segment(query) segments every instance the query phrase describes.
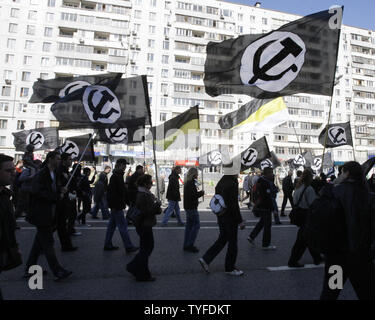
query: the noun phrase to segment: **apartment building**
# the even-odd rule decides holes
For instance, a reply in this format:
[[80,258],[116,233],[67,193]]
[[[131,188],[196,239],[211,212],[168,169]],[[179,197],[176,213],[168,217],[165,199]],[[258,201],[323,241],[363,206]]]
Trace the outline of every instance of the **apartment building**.
[[[46,104],[31,105],[27,102],[32,93],[32,83],[38,78],[48,79],[58,76],[92,74],[111,72],[123,72],[128,77],[147,73],[153,125],[157,125],[199,103],[200,109],[202,153],[217,149],[226,149],[234,155],[248,147],[252,140],[260,137],[259,133],[235,134],[229,130],[221,130],[217,122],[220,116],[236,109],[252,98],[241,95],[223,95],[213,98],[206,94],[203,82],[206,45],[210,41],[220,41],[251,33],[266,33],[300,17],[292,14],[265,9],[259,5],[242,5],[224,1],[208,0],[203,3],[195,0],[134,0],[130,1],[114,0],[88,1],[76,0],[0,0],[0,62],[0,152],[14,154],[13,139],[10,133],[14,131],[56,124]],[[375,153],[375,31],[343,26],[341,34],[337,73],[339,80],[335,88],[332,103],[331,122],[351,121],[356,144],[356,160],[363,161]],[[302,150],[310,149],[320,155],[324,149],[318,142],[318,135],[327,122],[331,97],[299,94],[285,98],[290,115],[290,121],[265,133],[271,147],[282,161],[292,158]],[[98,145],[97,152],[102,155],[143,157],[143,147],[118,145],[110,147]],[[196,156],[193,151],[167,152],[157,155],[160,161],[184,160]],[[338,162],[354,159],[353,148],[345,146],[333,150],[333,159]],[[63,131],[62,136],[72,134]],[[147,157],[152,154],[147,150]]]

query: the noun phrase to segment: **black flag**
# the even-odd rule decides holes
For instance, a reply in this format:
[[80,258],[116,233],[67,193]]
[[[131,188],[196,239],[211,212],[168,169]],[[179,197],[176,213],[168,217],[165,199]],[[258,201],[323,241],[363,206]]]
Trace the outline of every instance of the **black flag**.
[[261,162],[271,157],[271,155],[266,138],[264,136],[254,142],[245,150],[238,155],[232,160],[235,168],[241,169],[238,171],[243,171],[249,168],[254,167],[259,167]]
[[364,172],[365,176],[366,177],[375,164],[375,157],[373,157],[371,158],[366,161],[361,165]]
[[94,140],[96,142],[104,142],[110,144],[123,144],[130,145],[142,143],[144,141],[145,131],[143,127],[115,128],[117,127],[113,128],[99,129],[97,135]]
[[274,169],[282,165],[278,158],[274,152],[275,151],[271,151],[271,155],[270,158],[268,158],[258,163],[257,163],[256,167],[262,170],[263,171],[265,167],[270,167]]
[[47,80],[38,79],[33,86],[34,93],[29,101],[30,103],[45,102],[53,102],[51,109],[52,113],[60,123],[60,129],[88,128],[96,128],[131,127],[151,125],[150,118],[151,114],[150,110],[146,76],[141,76],[122,79],[122,73],[101,75],[97,75],[76,77],[66,77]]
[[222,164],[222,155],[220,151],[219,150],[215,150],[213,151],[212,151],[199,157],[199,166],[203,168],[205,167],[218,166]]
[[230,39],[219,43],[215,42],[209,42],[206,49],[207,53],[204,82],[207,94],[214,97],[223,94],[246,94],[261,99],[275,98],[280,96],[289,95],[301,92],[313,94],[331,95],[334,81],[343,7],[336,7],[332,9],[312,14],[287,24],[266,34],[253,34],[240,36],[235,39]]
[[14,137],[14,144],[16,151],[26,151],[26,145],[30,144],[34,145],[34,150],[38,150],[55,149],[59,144],[59,137],[57,128],[53,127],[48,127],[44,128],[38,128],[29,130],[25,130],[17,132],[12,134]]
[[328,127],[328,135],[326,140],[326,130],[327,126],[323,129],[319,136],[319,143],[324,146],[325,140],[326,142],[325,147],[329,148],[333,148],[338,147],[344,145],[349,145],[353,146],[353,142],[351,130],[350,121],[345,123],[341,123],[331,124]]
[[314,157],[310,150],[306,151],[301,154],[298,154],[295,158],[287,160],[288,165],[292,168],[298,168],[302,166],[302,167],[307,168],[311,168],[313,164],[314,166],[314,160],[313,162]]
[[[61,153],[66,153],[70,154],[73,161],[78,161],[85,149],[85,148],[89,141],[91,134],[84,135],[66,138],[63,144],[56,149]],[[96,162],[95,154],[93,144],[93,140],[92,138],[83,156],[82,161]]]
[[[315,156],[311,165],[311,167],[314,171],[318,171],[321,170],[322,166],[322,155],[320,156]],[[324,158],[323,169],[330,168],[334,166],[334,164],[332,160],[331,153],[328,152],[324,154]]]

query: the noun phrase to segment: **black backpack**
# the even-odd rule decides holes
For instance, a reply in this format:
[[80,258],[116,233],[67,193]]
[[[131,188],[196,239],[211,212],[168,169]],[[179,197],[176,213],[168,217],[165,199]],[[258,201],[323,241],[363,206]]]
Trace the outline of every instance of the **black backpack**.
[[334,197],[332,185],[327,185],[321,190],[320,197],[314,200],[314,201],[310,207],[311,211],[306,218],[305,231],[305,235],[308,246],[320,253],[326,254],[329,253],[335,253],[339,252],[347,247],[347,240],[344,213],[339,200]]

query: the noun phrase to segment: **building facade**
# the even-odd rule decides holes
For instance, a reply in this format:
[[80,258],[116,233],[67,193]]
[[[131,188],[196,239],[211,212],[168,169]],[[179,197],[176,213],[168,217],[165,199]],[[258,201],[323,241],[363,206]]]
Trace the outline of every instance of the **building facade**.
[[[0,0],[0,80],[1,84],[0,101],[0,152],[14,155],[12,131],[57,125],[47,104],[27,104],[32,92],[32,84],[37,78],[48,79],[61,76],[94,74],[112,72],[123,72],[126,77],[147,73],[153,125],[157,125],[199,103],[200,109],[202,153],[217,149],[226,150],[235,155],[248,147],[252,140],[261,137],[254,133],[236,134],[229,130],[221,130],[218,124],[219,117],[228,112],[233,111],[250,100],[250,96],[236,95],[223,95],[213,98],[206,94],[203,83],[206,46],[209,41],[220,41],[251,33],[266,33],[301,17],[296,15],[265,9],[257,5],[252,6],[214,0],[207,0],[203,3],[196,0],[104,0],[96,1],[74,0]],[[355,148],[355,158],[362,162],[375,153],[375,31],[352,27],[342,26],[336,76],[341,77],[335,88],[332,103],[331,123],[351,121]],[[282,161],[296,156],[302,150],[312,149],[316,155],[322,154],[323,148],[318,142],[319,134],[327,122],[331,97],[300,94],[285,98],[290,116],[290,121],[265,133],[270,146]],[[104,156],[111,154],[117,156],[143,153],[143,147],[118,145],[112,146],[98,145],[97,152]],[[338,162],[353,160],[353,147],[344,146],[332,150],[334,160]],[[184,160],[195,156],[194,152],[165,152],[157,155],[160,161]],[[73,132],[63,131],[60,136],[71,136]]]

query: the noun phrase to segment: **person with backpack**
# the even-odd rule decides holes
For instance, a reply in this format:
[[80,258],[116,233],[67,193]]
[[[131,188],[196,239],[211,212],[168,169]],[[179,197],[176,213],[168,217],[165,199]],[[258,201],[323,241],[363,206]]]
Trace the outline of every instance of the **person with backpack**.
[[[342,289],[331,289],[329,285],[332,274],[330,271],[331,266],[341,266],[343,273],[343,284],[349,279],[357,295],[360,300],[375,300],[375,273],[374,264],[371,254],[371,245],[375,237],[375,194],[369,192],[369,189],[365,179],[364,173],[359,162],[351,161],[345,163],[342,168],[341,173],[335,181],[336,186],[329,185],[325,188],[331,188],[332,194],[329,203],[337,204],[337,209],[332,208],[328,213],[323,206],[324,202],[317,202],[312,215],[319,213],[329,215],[332,225],[331,229],[324,226],[330,221],[318,226],[320,231],[316,236],[321,238],[321,248],[325,256],[325,273],[323,283],[323,289],[320,298],[322,300],[336,300]],[[330,234],[335,234],[334,242],[322,242],[323,239],[329,239]]]
[[186,214],[186,221],[184,241],[183,250],[186,251],[196,253],[200,250],[194,246],[194,243],[198,234],[200,227],[199,215],[198,210],[198,199],[204,195],[204,191],[197,191],[196,181],[198,177],[198,170],[195,168],[190,168],[187,173],[185,182],[184,187],[184,198],[183,203]]
[[238,239],[238,226],[242,231],[245,227],[245,224],[242,218],[240,211],[238,199],[238,175],[233,175],[233,171],[231,167],[224,167],[224,175],[217,184],[215,190],[215,194],[220,196],[220,198],[224,201],[226,208],[217,217],[219,228],[219,236],[215,243],[207,250],[203,257],[198,260],[205,272],[209,274],[209,265],[225,246],[228,243],[227,251],[225,259],[225,270],[226,274],[234,276],[240,276],[244,274],[243,271],[239,270],[235,265],[238,251],[237,243]]
[[298,231],[296,240],[292,249],[288,264],[289,267],[298,268],[304,267],[304,265],[299,263],[299,261],[308,247],[310,253],[313,258],[314,264],[318,265],[322,262],[322,258],[319,253],[308,245],[305,235],[305,227],[307,215],[309,214],[309,209],[313,202],[317,197],[315,192],[311,185],[313,179],[313,175],[310,169],[305,169],[296,185],[296,189],[293,195],[293,200],[296,208],[300,208],[298,214],[302,214],[305,216],[301,218],[301,223]]
[[288,174],[283,180],[282,183],[283,199],[280,216],[286,217],[285,216],[285,209],[288,199],[292,209],[293,207],[293,195],[294,185],[292,179],[293,171],[289,169]]
[[253,213],[261,217],[259,221],[247,239],[251,246],[255,247],[255,238],[263,228],[262,250],[275,250],[276,246],[271,245],[271,235],[272,217],[272,213],[274,210],[274,201],[272,197],[272,183],[274,178],[273,169],[270,167],[265,167],[262,174],[258,179],[256,183],[253,188],[254,207],[253,209]]
[[135,205],[139,213],[136,215],[134,223],[138,234],[140,238],[140,250],[131,262],[127,264],[126,268],[128,272],[134,275],[137,281],[156,281],[155,277],[152,277],[148,265],[148,261],[154,247],[154,240],[152,228],[156,225],[156,215],[161,214],[161,203],[150,191],[153,184],[151,175],[144,174],[137,180],[138,189],[137,196]]

